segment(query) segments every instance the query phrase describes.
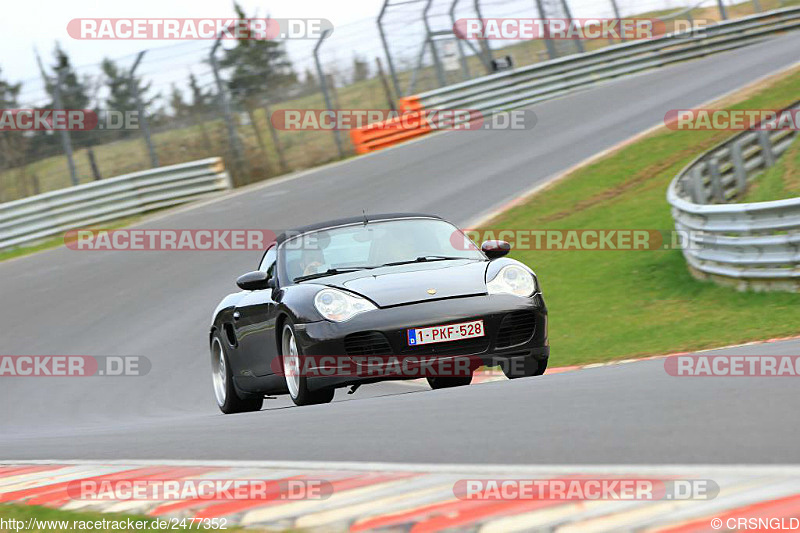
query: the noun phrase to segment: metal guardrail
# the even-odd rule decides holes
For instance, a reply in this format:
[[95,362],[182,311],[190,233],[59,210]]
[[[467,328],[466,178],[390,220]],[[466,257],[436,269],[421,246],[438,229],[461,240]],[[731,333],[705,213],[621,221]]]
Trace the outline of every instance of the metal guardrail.
[[40,240],[69,230],[119,219],[204,198],[219,191],[230,189],[232,185],[221,158],[216,157],[138,172],[50,192],[6,203],[0,205],[0,250]]
[[800,29],[800,7],[791,7],[767,12],[706,27],[701,31],[691,31],[668,34],[651,40],[630,42],[611,46],[592,52],[568,56],[522,68],[499,73],[452,85],[413,96],[424,109],[467,109],[483,111],[497,110],[528,105],[564,94],[598,82],[710,54],[733,49],[759,41],[779,32]]
[[[677,175],[668,188],[667,199],[671,206],[676,229],[682,237],[683,254],[693,275],[701,279],[710,279],[742,289],[800,291],[800,197],[782,200],[752,203],[729,203],[740,197],[749,183],[767,168],[771,167],[798,135],[798,130],[770,131],[745,131],[698,157]],[[799,101],[788,109],[800,109]]]

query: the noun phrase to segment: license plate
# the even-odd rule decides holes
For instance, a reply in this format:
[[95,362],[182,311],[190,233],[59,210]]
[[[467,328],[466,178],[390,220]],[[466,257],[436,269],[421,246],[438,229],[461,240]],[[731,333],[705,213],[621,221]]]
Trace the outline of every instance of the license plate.
[[407,330],[408,342],[409,346],[415,346],[434,343],[454,341],[485,336],[485,333],[483,320],[423,328],[416,328]]

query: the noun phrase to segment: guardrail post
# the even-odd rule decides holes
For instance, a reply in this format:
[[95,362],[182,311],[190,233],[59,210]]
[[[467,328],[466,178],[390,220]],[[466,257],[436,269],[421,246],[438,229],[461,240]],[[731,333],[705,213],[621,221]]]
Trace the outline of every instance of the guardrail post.
[[745,165],[742,146],[739,142],[734,142],[731,146],[730,151],[733,168],[737,189],[737,194],[743,194],[747,187],[747,173]]
[[758,133],[758,141],[761,148],[762,156],[766,168],[774,165],[776,160],[773,151],[773,147],[767,130],[760,130]]
[[753,0],[754,8],[756,13],[758,13],[762,11],[762,9],[759,0]]
[[706,204],[708,200],[707,193],[703,184],[702,173],[703,167],[706,163],[701,163],[692,170],[690,181],[691,185],[690,193],[693,201],[698,204]]
[[717,158],[711,158],[708,162],[707,166],[709,173],[712,192],[712,196],[715,202],[723,203],[725,199],[719,168],[719,162]]

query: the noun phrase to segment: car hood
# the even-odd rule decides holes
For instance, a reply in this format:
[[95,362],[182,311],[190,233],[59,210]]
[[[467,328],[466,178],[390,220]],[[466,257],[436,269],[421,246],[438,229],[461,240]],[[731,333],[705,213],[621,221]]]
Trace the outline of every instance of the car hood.
[[[386,307],[431,300],[474,295],[486,294],[485,274],[487,262],[481,261],[459,260],[455,261],[441,261],[389,267],[359,272],[326,280],[327,285],[340,287],[367,297],[381,307]],[[429,291],[436,291],[432,295]]]

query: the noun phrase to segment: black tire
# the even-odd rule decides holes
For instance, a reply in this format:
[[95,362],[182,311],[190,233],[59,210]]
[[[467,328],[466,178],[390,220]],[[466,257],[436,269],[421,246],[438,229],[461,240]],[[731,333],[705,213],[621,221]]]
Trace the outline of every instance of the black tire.
[[548,358],[542,359],[537,359],[533,357],[526,357],[504,361],[500,366],[508,379],[513,379],[543,375],[547,367],[548,362]]
[[[211,350],[212,378],[217,405],[224,414],[229,414],[258,411],[263,407],[263,396],[252,396],[242,399],[237,392],[234,385],[229,360],[225,349],[226,344],[217,331],[212,335]],[[224,366],[221,370],[220,364]]]
[[288,319],[283,326],[281,336],[281,362],[283,371],[290,397],[296,406],[300,406],[329,403],[333,399],[335,392],[333,388],[310,391],[307,386],[307,377],[302,375],[294,376],[292,372],[288,371],[286,362],[291,360],[290,358],[296,357],[296,368],[302,368],[302,352],[296,342],[295,332],[293,323]]
[[472,380],[472,375],[464,377],[426,377],[430,387],[435,390],[438,389],[448,388],[469,385]]

